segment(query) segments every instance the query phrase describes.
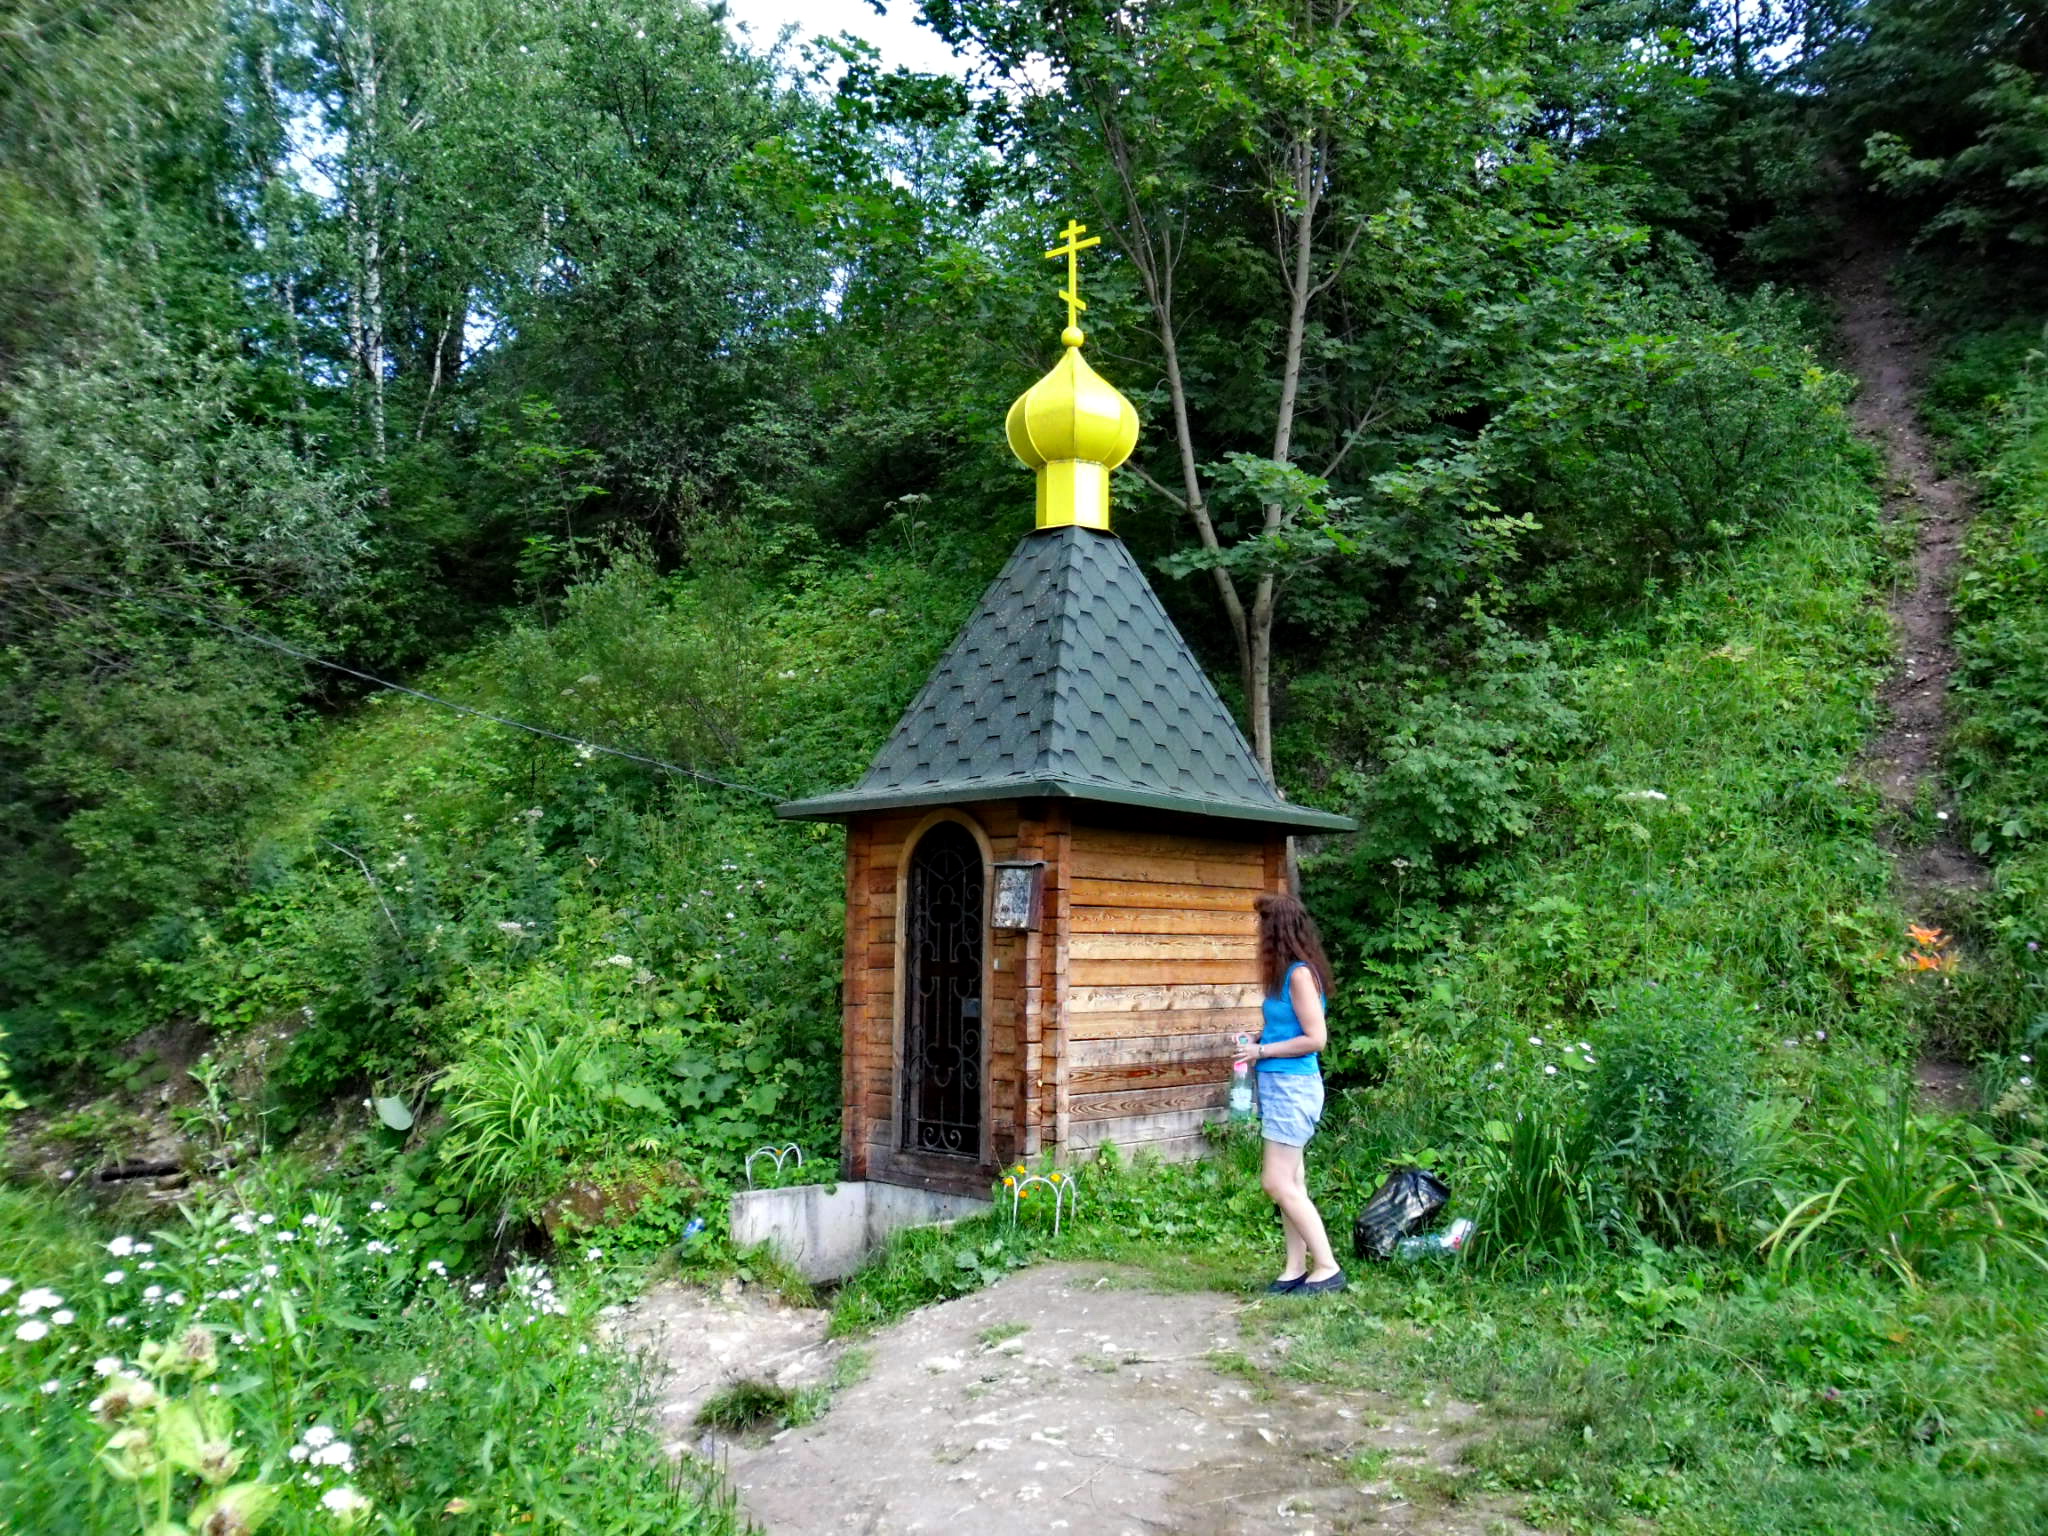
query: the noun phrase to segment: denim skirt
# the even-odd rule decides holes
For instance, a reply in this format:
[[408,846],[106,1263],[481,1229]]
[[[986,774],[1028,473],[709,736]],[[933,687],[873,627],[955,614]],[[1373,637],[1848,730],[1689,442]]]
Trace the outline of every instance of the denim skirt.
[[1316,1131],[1324,1106],[1324,1087],[1320,1073],[1292,1073],[1261,1070],[1256,1074],[1263,1140],[1296,1147],[1304,1147]]

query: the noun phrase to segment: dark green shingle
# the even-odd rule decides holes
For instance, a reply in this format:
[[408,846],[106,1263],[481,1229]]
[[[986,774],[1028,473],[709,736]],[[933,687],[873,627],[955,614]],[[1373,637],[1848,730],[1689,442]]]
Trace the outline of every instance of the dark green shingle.
[[783,804],[777,813],[791,818],[838,819],[864,811],[1035,796],[1053,796],[1164,809],[1298,829],[1350,830],[1350,819],[1281,801],[1266,784],[1247,743],[1120,538],[1072,526],[1032,533],[1022,541],[864,776],[853,790]]

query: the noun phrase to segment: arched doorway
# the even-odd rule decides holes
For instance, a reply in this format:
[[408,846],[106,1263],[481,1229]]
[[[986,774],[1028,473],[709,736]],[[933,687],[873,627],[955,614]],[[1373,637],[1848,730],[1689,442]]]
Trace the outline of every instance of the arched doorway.
[[907,1151],[980,1158],[982,1149],[984,1028],[982,991],[984,944],[984,869],[980,845],[965,826],[951,820],[937,822],[920,838],[910,861],[905,910],[905,973],[903,978],[902,1147]]

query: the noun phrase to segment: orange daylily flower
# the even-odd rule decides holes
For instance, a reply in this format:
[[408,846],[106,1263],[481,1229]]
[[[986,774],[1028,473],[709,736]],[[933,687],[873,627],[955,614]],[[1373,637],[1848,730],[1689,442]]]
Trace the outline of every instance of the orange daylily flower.
[[1948,942],[1947,937],[1941,929],[1917,924],[1909,924],[1906,931],[1916,944],[1930,948],[1940,948]]

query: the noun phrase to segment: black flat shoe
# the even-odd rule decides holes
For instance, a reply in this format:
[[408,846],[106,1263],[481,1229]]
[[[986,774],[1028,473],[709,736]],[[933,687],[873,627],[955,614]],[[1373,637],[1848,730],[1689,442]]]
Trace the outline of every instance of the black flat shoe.
[[1302,1280],[1294,1288],[1297,1294],[1317,1294],[1332,1293],[1344,1290],[1348,1284],[1348,1279],[1341,1269],[1334,1274],[1320,1281]]
[[1306,1271],[1300,1276],[1289,1279],[1280,1279],[1269,1284],[1265,1289],[1268,1294],[1286,1294],[1294,1292],[1301,1288],[1306,1281]]

